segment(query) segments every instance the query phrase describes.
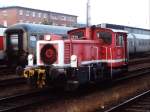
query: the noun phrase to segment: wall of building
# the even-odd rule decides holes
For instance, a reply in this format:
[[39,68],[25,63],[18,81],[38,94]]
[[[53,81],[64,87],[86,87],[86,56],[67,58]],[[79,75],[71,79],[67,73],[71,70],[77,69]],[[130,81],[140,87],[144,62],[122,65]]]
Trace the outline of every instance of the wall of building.
[[16,13],[16,9],[9,9],[5,10],[0,10],[0,24],[1,24],[7,27],[8,26],[12,25],[12,24],[16,23],[17,18]]
[[66,26],[75,26],[77,23],[77,16],[65,14],[52,12],[40,10],[33,9],[22,7],[17,7],[13,6],[15,7],[8,7],[0,8],[0,24],[7,26],[9,26],[16,23],[31,23],[40,24],[44,22],[55,25]]

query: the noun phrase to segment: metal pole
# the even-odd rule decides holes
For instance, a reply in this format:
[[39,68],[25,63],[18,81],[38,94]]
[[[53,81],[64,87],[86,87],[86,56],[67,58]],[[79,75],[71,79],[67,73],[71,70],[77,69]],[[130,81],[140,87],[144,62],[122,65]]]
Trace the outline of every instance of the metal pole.
[[149,30],[150,28],[150,0],[148,0],[148,11],[149,21],[148,19],[149,26]]
[[90,8],[90,0],[87,0],[87,18],[86,16],[87,22],[87,27],[91,25],[91,21]]

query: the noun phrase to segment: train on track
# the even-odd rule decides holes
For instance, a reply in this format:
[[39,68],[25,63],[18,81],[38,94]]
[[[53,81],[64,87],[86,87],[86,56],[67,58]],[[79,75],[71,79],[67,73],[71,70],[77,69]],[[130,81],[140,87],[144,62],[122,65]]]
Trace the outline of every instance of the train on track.
[[4,50],[4,32],[6,28],[7,27],[1,26],[0,27],[0,61],[2,62],[4,58],[4,53],[5,55]]
[[49,34],[55,34],[60,35],[65,38],[68,30],[74,29],[72,27],[58,26],[46,25],[36,24],[22,23],[18,23],[20,24],[16,24],[9,27],[5,30],[5,34],[4,47],[5,57],[4,59],[6,64],[11,67],[25,67],[25,66],[27,63],[27,56],[28,54],[32,54],[36,57],[35,55],[36,51],[36,41],[45,39],[44,38],[44,35]]
[[[137,53],[142,54],[150,51],[150,30],[129,27],[113,25],[116,27],[107,28],[106,25],[98,25],[96,26],[86,27],[75,29],[68,31],[68,38],[64,40],[64,39],[60,37],[56,38],[56,36],[50,35],[44,35],[48,38],[45,40],[39,40],[37,43],[36,65],[33,64],[34,57],[29,53],[28,60],[29,65],[25,68],[23,72],[25,77],[29,80],[32,85],[36,85],[40,87],[52,85],[55,86],[62,86],[68,88],[77,88],[81,84],[85,84],[89,82],[95,82],[112,80],[117,73],[121,73],[122,71],[126,71],[128,68],[129,57],[132,55],[136,55]],[[120,27],[127,28],[129,29],[120,29]]]

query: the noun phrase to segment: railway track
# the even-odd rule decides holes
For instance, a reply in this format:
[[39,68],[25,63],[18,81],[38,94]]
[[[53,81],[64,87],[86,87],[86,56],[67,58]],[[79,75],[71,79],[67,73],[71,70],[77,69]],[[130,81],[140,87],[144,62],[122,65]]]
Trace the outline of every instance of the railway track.
[[18,77],[19,78],[14,78],[0,81],[0,91],[1,89],[0,94],[0,98],[13,95],[16,94],[21,93],[32,90],[33,89],[26,84],[26,80],[24,78]]
[[[144,65],[133,69],[134,70],[129,71],[125,73],[121,74],[121,78],[116,79],[112,82],[116,82],[124,80],[131,78],[137,77],[138,76],[142,76],[142,75],[150,73],[150,64],[149,64],[145,66]],[[123,77],[122,78],[122,76],[123,76]]]
[[9,68],[5,66],[1,66],[0,69],[0,75],[1,75],[5,74],[3,75],[7,74],[7,75],[11,74],[15,74],[15,69]]
[[13,112],[20,111],[27,107],[40,104],[40,103],[48,100],[52,100],[56,98],[56,95],[54,94],[51,93],[53,92],[50,92],[48,88],[43,89],[29,91],[24,93],[11,96],[2,98],[0,100],[0,112]]
[[[144,86],[138,87],[140,86],[142,82],[140,79],[140,78],[145,79],[147,78],[140,77],[136,78],[133,80],[134,84],[133,82],[132,84],[132,79],[127,80],[115,85],[111,85],[107,87],[102,88],[104,87],[98,88],[93,86],[90,88],[81,88],[80,91],[74,92],[70,94],[65,94],[64,96],[62,92],[61,94],[63,97],[63,99],[59,98],[59,101],[57,100],[56,99],[54,103],[48,102],[42,103],[42,105],[38,106],[34,106],[30,108],[25,109],[23,112],[31,112],[29,111],[38,112],[51,112],[49,111],[56,112],[54,111],[59,112],[83,112],[81,111],[88,112],[88,111],[92,112],[93,109],[93,112],[105,112],[104,111],[104,109],[108,109],[108,107],[112,106],[113,103],[113,106],[119,102],[123,101],[123,100],[135,95],[135,94],[140,93],[144,90],[141,88],[146,86]],[[120,112],[124,112],[122,111],[117,111]],[[97,107],[99,110],[97,111]],[[148,76],[146,75],[145,75],[146,77]],[[136,81],[137,84],[135,84]],[[104,83],[103,85],[105,86]],[[129,85],[129,89],[128,87]],[[143,112],[145,112],[144,110]]]
[[119,104],[103,112],[150,112],[150,90],[149,90],[145,92],[143,92],[143,93],[136,96],[127,100],[126,101]]
[[142,58],[136,57],[138,58],[134,58],[130,60],[129,61],[129,65],[131,65],[129,66],[138,64],[143,63],[150,63],[150,57],[143,57],[145,58],[141,57]]
[[[48,100],[48,99],[52,99],[51,100],[56,98],[56,95],[55,95],[50,92],[47,92],[50,90],[45,90],[43,91],[35,91],[25,92],[22,94],[13,95],[6,97],[0,99],[0,112],[6,112],[11,111],[9,112],[20,110],[27,107],[40,104],[41,103]],[[25,79],[20,77],[15,79],[2,80],[2,82],[0,79],[0,87],[3,87],[9,85],[24,83],[25,81]],[[150,73],[150,67],[148,67],[148,66],[144,68],[144,66],[140,67],[137,67],[136,70],[130,71],[130,74],[135,74],[132,77],[134,77],[138,75],[142,75],[145,74]],[[118,80],[123,80],[131,77],[124,77],[124,78]]]
[[26,82],[25,78],[23,77],[17,77],[15,78],[11,78],[3,80],[0,80],[0,87],[13,86],[13,85],[22,84]]
[[[82,90],[82,88],[76,92],[71,93],[73,94],[68,94],[62,95],[65,93],[61,93],[61,95],[59,93],[59,96],[64,96],[62,97],[65,99],[61,99],[61,98],[58,100],[64,102],[61,100],[71,99],[75,99],[80,97],[82,100],[82,97],[86,96],[87,94],[91,94],[99,91],[100,88],[97,88],[94,87],[94,89],[92,88],[89,89],[88,87],[86,91],[86,88],[83,88]],[[143,69],[143,71],[142,68],[140,69],[141,68],[137,69],[140,70],[138,72],[141,70],[142,70],[142,72],[138,73],[139,76],[145,74],[150,73],[150,69],[148,72],[147,69]],[[29,109],[30,110],[26,109],[29,111],[34,110],[33,108],[34,108],[36,107],[31,106],[32,109],[31,108],[31,110]],[[49,105],[46,103],[41,103],[44,105]],[[102,87],[101,87],[102,90],[104,88]],[[137,71],[135,72],[133,73],[137,73]],[[49,101],[48,103],[50,104]]]

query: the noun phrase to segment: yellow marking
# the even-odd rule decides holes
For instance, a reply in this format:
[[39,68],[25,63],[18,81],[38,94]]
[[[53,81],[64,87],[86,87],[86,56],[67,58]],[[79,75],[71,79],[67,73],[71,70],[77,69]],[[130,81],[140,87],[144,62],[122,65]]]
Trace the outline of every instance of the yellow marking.
[[28,78],[34,75],[35,72],[34,69],[28,69],[24,70],[24,77],[27,78]]
[[38,73],[38,77],[37,82],[38,87],[42,88],[45,84],[46,74],[44,73],[46,73],[45,69],[36,69],[37,73]]
[[35,75],[35,71],[37,74],[37,80],[36,85],[37,83],[38,87],[42,88],[45,84],[46,85],[45,81],[46,79],[46,70],[45,69],[35,68],[31,68],[24,70],[24,77],[26,78],[30,78]]
[[26,70],[25,69],[23,74],[25,78],[28,78],[28,71]]

